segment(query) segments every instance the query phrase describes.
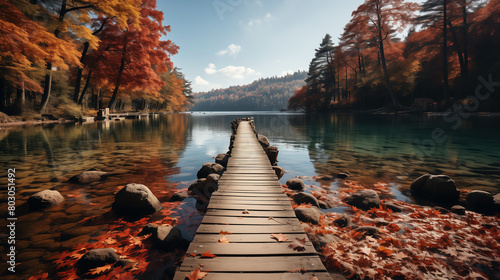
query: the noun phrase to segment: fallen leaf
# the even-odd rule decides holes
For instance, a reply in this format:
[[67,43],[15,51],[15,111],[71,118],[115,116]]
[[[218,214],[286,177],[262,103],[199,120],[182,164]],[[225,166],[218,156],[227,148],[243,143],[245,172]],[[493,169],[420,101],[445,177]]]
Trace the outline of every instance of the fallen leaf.
[[243,212],[242,210],[242,214],[249,214],[249,212],[246,208]]
[[199,257],[204,258],[216,258],[216,255],[212,254],[210,254],[210,251],[208,251],[206,252],[200,255],[202,256]]
[[217,241],[219,243],[229,243],[228,239],[224,236]]
[[218,233],[221,235],[231,235],[232,233],[225,231],[222,230]]
[[209,273],[203,272],[201,272],[199,267],[198,267],[188,275],[185,276],[190,280],[197,280],[202,279]]
[[289,272],[296,273],[301,273],[303,274],[307,272],[305,268],[297,268],[289,270]]
[[292,243],[288,245],[288,247],[294,249],[292,250],[300,251],[304,251],[305,249],[305,238],[301,239],[297,238]]
[[281,233],[279,234],[271,234],[272,238],[276,239],[279,242],[284,242],[288,240],[288,238],[284,235]]
[[307,280],[320,280],[315,276],[312,277]]
[[371,248],[370,248],[366,246],[365,246],[361,248],[360,247],[360,251],[368,256],[371,254]]
[[381,252],[385,253],[387,255],[391,255],[393,252],[394,251],[390,249],[383,246],[379,246],[378,250]]
[[402,252],[399,252],[391,256],[394,258],[397,259],[403,259],[408,257],[407,255]]
[[101,241],[105,244],[108,244],[109,245],[117,243],[118,242],[114,239],[110,237],[107,238],[103,241]]
[[89,270],[90,274],[95,275],[97,275],[107,271],[112,268],[112,265],[107,265],[103,266],[92,269]]

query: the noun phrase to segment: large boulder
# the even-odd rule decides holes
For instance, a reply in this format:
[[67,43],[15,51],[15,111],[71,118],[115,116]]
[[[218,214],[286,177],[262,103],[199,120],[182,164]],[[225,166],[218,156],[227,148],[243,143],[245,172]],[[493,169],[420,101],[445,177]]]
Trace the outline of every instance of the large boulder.
[[220,175],[224,172],[224,167],[221,165],[217,163],[205,163],[200,169],[197,173],[197,177],[198,179],[205,178],[209,175],[213,173]]
[[373,190],[361,190],[354,193],[350,196],[344,199],[343,201],[348,204],[356,207],[363,210],[369,210],[370,208],[379,207],[381,201],[377,193]]
[[115,196],[115,200],[112,206],[113,210],[119,214],[128,215],[146,215],[154,213],[163,207],[159,201],[150,190],[146,185],[132,183],[128,184],[118,192]]
[[163,225],[156,227],[153,231],[152,236],[154,241],[160,249],[162,249],[166,251],[170,251],[177,248],[183,248],[189,243],[183,239],[181,231],[177,228],[173,227],[170,225]]
[[212,180],[214,179],[209,179],[201,178],[203,179],[199,179],[191,185],[190,185],[188,189],[188,193],[192,195],[203,195],[207,197],[210,197],[213,192],[218,190],[218,185]]
[[492,194],[486,191],[474,190],[469,193],[466,198],[467,204],[470,209],[471,210],[483,213],[491,213],[495,212],[495,207],[494,198]]
[[188,197],[188,195],[186,191],[181,191],[183,192],[177,192],[172,195],[169,201],[171,202],[175,202],[182,201]]
[[500,212],[500,193],[499,193],[495,195],[494,196],[494,202],[495,208],[497,212]]
[[267,137],[263,135],[258,135],[258,140],[262,147],[265,149],[270,146],[270,143]]
[[284,176],[285,172],[285,171],[282,167],[276,166],[272,166],[272,168],[275,172],[275,173],[278,178],[278,180],[282,178]]
[[455,182],[449,176],[445,175],[435,175],[425,174],[413,181],[410,188],[412,195],[416,196],[420,196],[435,202],[442,203],[454,203],[459,200],[460,192],[457,188]]
[[308,203],[319,208],[320,207],[319,204],[318,200],[312,195],[310,194],[301,192],[294,195],[293,198],[295,202],[295,203],[300,204],[308,204]]
[[52,207],[57,205],[64,201],[64,197],[57,191],[53,190],[45,190],[36,193],[29,197],[29,198],[27,202],[30,209],[35,210],[40,210]]
[[90,171],[85,171],[81,173],[70,178],[69,181],[73,183],[86,184],[97,181],[107,178],[110,174],[111,173],[95,170],[88,170]]
[[227,154],[220,154],[215,158],[215,162],[218,164],[223,165],[221,166],[226,167],[228,162],[228,160],[230,156]]
[[206,178],[206,183],[213,183],[218,184],[219,180],[221,176],[218,174],[213,173],[209,175]]
[[90,269],[102,266],[109,264],[113,264],[117,262],[120,258],[115,249],[111,248],[101,248],[99,249],[93,249],[88,252],[82,256],[78,262],[78,265],[84,269]]
[[314,224],[318,224],[322,213],[321,212],[317,207],[311,207],[309,208],[295,208],[294,211],[296,215],[296,216],[300,221]]
[[295,179],[289,179],[286,183],[286,184],[290,190],[303,191],[305,190],[305,185],[303,181],[299,179],[293,178]]
[[458,215],[465,215],[466,213],[466,208],[460,205],[455,205],[450,209],[452,213],[454,213]]

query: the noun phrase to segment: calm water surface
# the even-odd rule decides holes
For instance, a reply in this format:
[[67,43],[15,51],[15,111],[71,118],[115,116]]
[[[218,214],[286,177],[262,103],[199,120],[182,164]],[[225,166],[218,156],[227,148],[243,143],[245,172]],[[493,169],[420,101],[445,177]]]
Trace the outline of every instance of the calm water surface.
[[[86,124],[59,124],[42,127],[0,129],[0,179],[3,185],[7,184],[7,168],[16,168],[17,200],[17,255],[19,275],[32,275],[51,269],[49,255],[69,249],[78,244],[91,241],[93,236],[107,230],[103,225],[116,219],[110,210],[116,188],[132,182],[146,184],[161,201],[167,201],[173,192],[185,189],[196,179],[196,172],[204,162],[213,162],[216,155],[227,151],[230,134],[230,122],[237,117],[254,116],[257,130],[268,137],[272,145],[279,147],[279,163],[288,173],[279,181],[283,183],[296,176],[303,176],[307,184],[321,186],[311,177],[322,174],[335,175],[339,172],[350,171],[350,178],[368,186],[378,182],[390,183],[396,199],[411,201],[407,194],[410,182],[424,173],[446,174],[455,179],[459,188],[480,189],[496,193],[500,192],[500,123],[498,118],[466,119],[459,128],[455,129],[441,117],[407,116],[384,116],[329,114],[306,115],[297,113],[240,112],[194,113],[155,116],[140,120],[109,121]],[[202,217],[196,210],[194,199],[190,198],[179,204],[163,204],[173,210],[172,216],[177,217],[186,238],[190,239]],[[62,204],[42,212],[29,212],[24,204],[30,195],[45,189],[57,189],[66,198]],[[106,180],[82,186],[68,183],[67,179],[92,167],[116,174]],[[100,225],[78,223],[83,219],[92,216],[103,217]],[[2,188],[0,212],[6,218],[6,190]],[[441,144],[431,139],[436,128],[443,132]],[[2,272],[6,269],[5,262],[6,248],[2,247]],[[338,182],[329,182],[334,189]],[[2,241],[7,236],[2,229]]]

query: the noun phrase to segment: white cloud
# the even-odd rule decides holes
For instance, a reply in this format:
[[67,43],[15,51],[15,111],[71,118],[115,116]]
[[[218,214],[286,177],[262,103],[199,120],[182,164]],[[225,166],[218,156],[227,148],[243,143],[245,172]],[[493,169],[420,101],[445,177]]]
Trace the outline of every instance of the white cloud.
[[217,55],[222,56],[227,54],[231,56],[235,56],[241,51],[241,47],[240,45],[230,44],[227,48],[218,52],[217,51]]
[[199,76],[198,76],[194,78],[194,85],[201,86],[206,86],[210,85],[210,82],[209,82],[205,80]]
[[263,18],[251,19],[245,24],[241,21],[240,20],[240,25],[243,25],[249,28],[256,26],[258,26],[262,25],[262,23],[269,21],[272,17],[273,16],[269,13],[267,13]]
[[246,76],[255,75],[259,75],[261,74],[255,71],[255,70],[251,68],[247,68],[243,66],[231,66],[231,65],[226,67],[219,70],[217,71],[220,73],[231,78],[236,79],[242,79]]
[[286,70],[288,71],[283,71],[280,76],[282,77],[290,74],[292,74],[295,72],[292,70]]
[[206,69],[205,67],[205,73],[209,75],[211,75],[217,73],[217,71],[216,66],[212,63],[210,63]]

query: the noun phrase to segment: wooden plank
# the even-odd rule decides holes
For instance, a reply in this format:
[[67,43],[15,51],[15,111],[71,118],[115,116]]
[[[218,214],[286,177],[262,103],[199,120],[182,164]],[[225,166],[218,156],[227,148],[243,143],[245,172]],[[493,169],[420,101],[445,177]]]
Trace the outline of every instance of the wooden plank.
[[240,192],[222,191],[217,191],[212,194],[212,197],[233,197],[238,198],[236,197],[247,198],[255,198],[264,199],[268,198],[269,199],[280,198],[284,197],[282,192],[274,194],[266,193],[252,192],[244,193]]
[[231,255],[232,256],[254,256],[277,255],[309,255],[318,253],[315,250],[313,245],[309,242],[304,245],[304,250],[299,252],[288,247],[290,243],[280,243],[276,241],[275,243],[259,243],[255,244],[249,243],[192,243],[187,250],[187,254],[201,254],[208,251],[218,257]]
[[246,214],[243,214],[243,210],[239,210],[217,209],[207,209],[207,215],[221,216],[234,217],[266,217],[264,218],[273,217],[296,217],[295,212],[292,210],[274,211],[247,211],[250,213]]
[[201,222],[204,224],[217,224],[240,225],[300,225],[300,222],[295,218],[277,218],[273,217],[270,219],[269,217],[265,218],[257,217],[249,217],[245,216],[239,217],[232,217],[218,216],[206,215]]
[[278,202],[285,201],[289,203],[290,203],[290,199],[287,197],[282,195],[273,197],[263,196],[265,197],[259,197],[239,196],[215,196],[213,195],[210,200],[213,201],[217,201],[221,202],[226,201],[235,201],[240,202],[238,201],[243,201],[246,203],[255,201],[260,202],[267,202],[267,203],[275,201],[280,201]]
[[[289,272],[279,273],[241,273],[237,272],[233,273],[217,273],[209,272],[202,280],[233,280],[237,279],[246,280],[307,280],[311,279],[315,277],[319,280],[332,280],[329,274],[325,272],[310,272],[302,274],[303,273],[293,273]],[[176,274],[174,280],[184,280],[188,278],[185,276],[191,273],[188,271],[181,271]]]
[[219,233],[222,231],[226,231],[233,234],[254,233],[262,234],[283,233],[283,234],[290,233],[305,233],[301,225],[238,225],[221,225],[205,224],[201,224],[198,229],[196,233],[198,234],[209,233]]
[[[229,235],[225,235],[229,242],[234,243],[276,243],[276,240],[272,238],[271,234],[233,234]],[[218,234],[200,234],[195,236],[192,243],[216,243],[223,236],[217,233]],[[308,241],[306,233],[289,233],[284,235],[289,239],[284,243],[289,243],[293,241],[297,238],[301,239],[306,238]]]
[[215,209],[237,210],[258,211],[273,211],[290,210],[292,209],[290,204],[286,205],[263,205],[241,204],[227,204],[209,203],[208,208]]
[[316,256],[286,256],[258,257],[219,257],[212,259],[201,259],[198,257],[193,257],[185,258],[181,269],[184,271],[191,271],[199,267],[199,263],[203,263],[203,269],[212,272],[285,272],[290,270],[303,268],[307,271],[311,272],[316,271],[325,271],[324,267],[320,259]]
[[220,200],[212,198],[211,200],[210,198],[210,203],[215,203],[220,205],[231,204],[239,204],[256,206],[259,205],[271,205],[280,206],[291,205],[290,200],[272,200],[260,201],[256,200],[232,199],[228,199]]

